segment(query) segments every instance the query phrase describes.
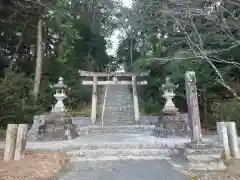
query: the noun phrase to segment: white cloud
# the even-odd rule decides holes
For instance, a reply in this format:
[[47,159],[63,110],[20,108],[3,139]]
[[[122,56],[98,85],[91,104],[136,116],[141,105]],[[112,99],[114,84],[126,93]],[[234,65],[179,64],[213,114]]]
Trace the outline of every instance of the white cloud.
[[132,6],[132,0],[122,0],[123,5],[129,8],[133,7]]

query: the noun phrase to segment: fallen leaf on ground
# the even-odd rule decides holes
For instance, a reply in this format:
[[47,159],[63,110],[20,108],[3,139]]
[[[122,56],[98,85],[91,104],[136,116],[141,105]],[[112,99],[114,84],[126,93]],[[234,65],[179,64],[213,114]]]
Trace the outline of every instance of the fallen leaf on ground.
[[19,161],[13,161],[5,162],[1,160],[0,163],[0,179],[3,180],[52,180],[56,174],[58,172],[65,166],[68,164],[69,160],[65,153],[57,152],[40,153],[38,152],[31,152],[26,155],[25,158]]

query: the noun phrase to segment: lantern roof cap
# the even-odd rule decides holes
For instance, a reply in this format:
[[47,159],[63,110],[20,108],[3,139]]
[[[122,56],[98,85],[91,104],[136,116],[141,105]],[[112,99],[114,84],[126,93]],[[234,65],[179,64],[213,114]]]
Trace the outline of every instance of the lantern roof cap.
[[53,86],[54,88],[58,89],[62,89],[67,87],[68,86],[64,84],[63,79],[64,78],[60,77],[59,76],[58,83]]
[[174,89],[178,87],[178,85],[174,85],[171,81],[169,77],[167,75],[165,84],[162,85],[162,88],[165,89]]

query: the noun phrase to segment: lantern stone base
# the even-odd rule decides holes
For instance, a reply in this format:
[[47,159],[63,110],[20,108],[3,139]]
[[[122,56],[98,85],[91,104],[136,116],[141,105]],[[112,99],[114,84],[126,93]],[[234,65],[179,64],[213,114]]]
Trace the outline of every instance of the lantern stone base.
[[162,121],[161,119],[163,126],[163,128],[168,129],[183,129],[183,124],[181,120],[181,118],[179,114],[165,114],[163,117]]
[[50,113],[44,116],[39,116],[43,119],[35,119],[31,129],[29,131],[28,136],[28,140],[51,141],[66,140],[76,139],[75,138],[79,136],[76,130],[76,126],[72,123],[72,118],[69,114],[65,113]]
[[157,130],[157,136],[161,137],[176,136],[186,136],[187,134],[187,126],[184,120],[180,114],[179,112],[174,112],[172,113],[166,113],[159,117],[158,121],[155,125]]

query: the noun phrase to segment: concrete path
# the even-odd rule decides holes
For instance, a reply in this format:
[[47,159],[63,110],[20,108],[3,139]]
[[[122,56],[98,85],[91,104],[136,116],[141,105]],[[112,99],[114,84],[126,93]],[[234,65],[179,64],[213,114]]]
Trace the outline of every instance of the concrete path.
[[[101,160],[93,159],[92,161],[88,160],[84,161],[80,160],[75,156],[72,160],[72,166],[61,173],[60,177],[57,178],[57,180],[122,180],[186,180],[185,176],[177,170],[170,164],[165,160],[163,158],[159,159],[157,157],[153,158],[146,157],[145,159],[137,157],[138,158],[123,159],[118,156],[120,155],[115,155],[116,159],[114,160],[110,158],[108,161],[106,157]],[[114,149],[118,150],[119,149],[125,148],[125,146],[122,147],[118,145],[128,145],[127,151],[136,151],[140,148],[156,149],[160,148],[160,145],[166,145],[169,147],[173,147],[176,145],[182,145],[191,140],[187,138],[174,138],[168,139],[158,138],[145,134],[138,135],[128,134],[105,134],[103,135],[89,136],[85,137],[81,137],[75,140],[75,144],[81,145],[81,149],[86,149],[82,147],[85,145],[91,145],[95,144],[99,146],[101,145],[101,149],[107,150],[106,148]],[[96,151],[91,147],[87,147],[92,151]],[[207,138],[207,140],[212,141]]]
[[[164,146],[166,145],[169,147],[173,147],[176,145],[183,145],[188,142],[190,142],[190,138],[183,138],[179,137],[173,138],[157,138],[148,134],[107,134],[99,135],[101,134],[97,135],[92,135],[80,137],[73,140],[67,141],[60,141],[38,142],[32,142],[28,141],[27,143],[27,147],[25,147],[29,150],[42,150],[53,151],[65,149],[69,149],[81,147],[88,145],[95,144],[99,144],[103,146],[108,144],[140,144],[153,144],[160,145],[160,144]],[[218,138],[217,136],[204,136],[204,141],[216,142]],[[0,142],[0,149],[3,149],[5,144],[4,142]]]
[[105,161],[83,162],[76,162],[68,169],[61,173],[65,175],[59,175],[58,180],[116,180],[186,180],[186,177],[181,173],[173,168],[167,161],[163,160],[120,160],[116,161]]

